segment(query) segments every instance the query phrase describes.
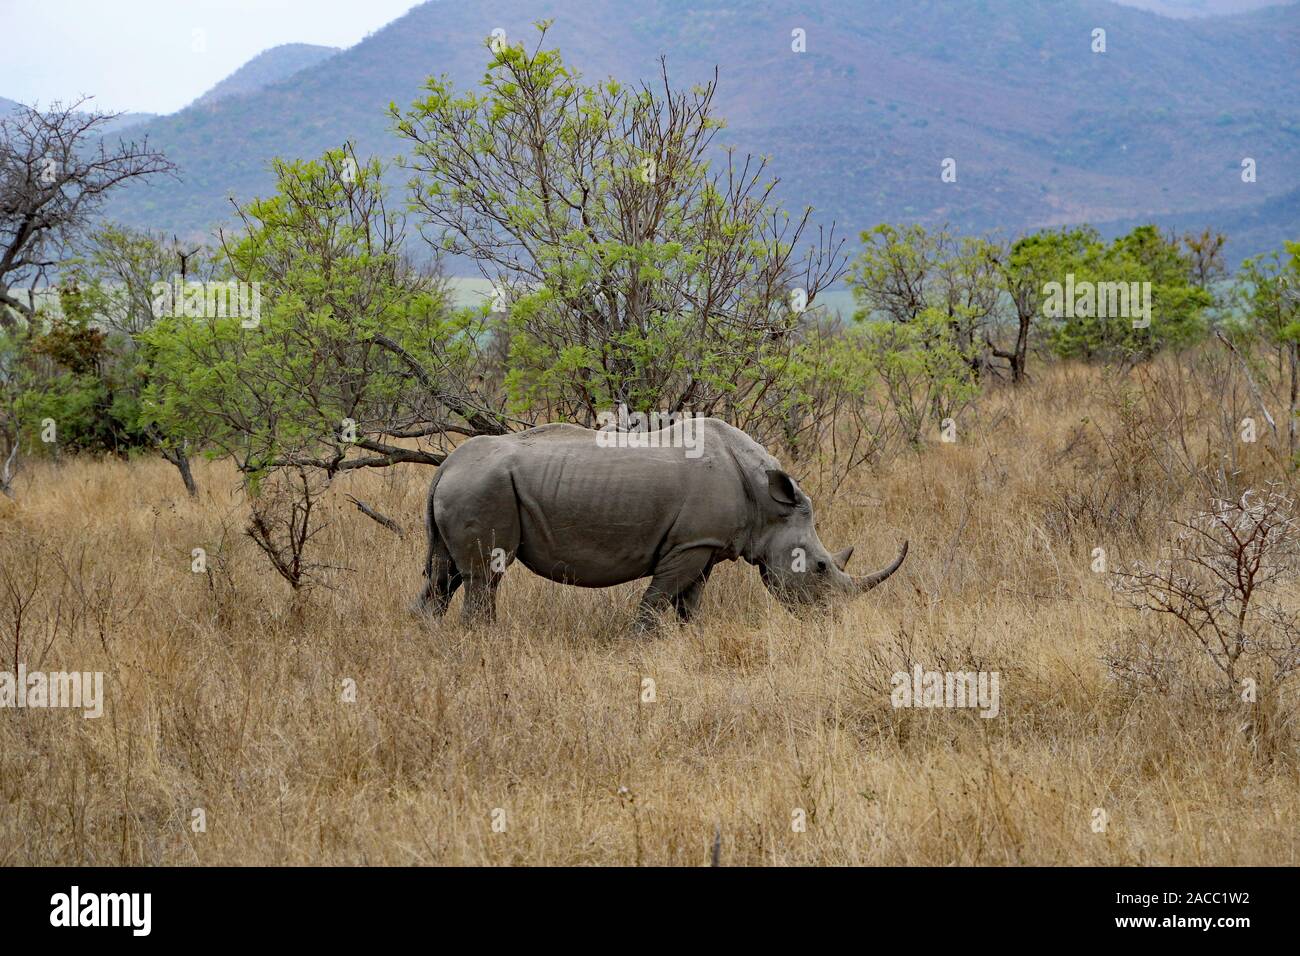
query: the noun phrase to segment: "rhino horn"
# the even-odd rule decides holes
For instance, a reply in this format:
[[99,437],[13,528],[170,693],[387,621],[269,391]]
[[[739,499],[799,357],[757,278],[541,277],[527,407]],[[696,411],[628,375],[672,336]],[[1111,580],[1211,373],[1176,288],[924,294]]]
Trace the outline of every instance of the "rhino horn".
[[905,540],[896,559],[889,565],[874,573],[861,577],[852,578],[855,590],[860,594],[865,593],[884,581],[892,575],[903,563],[908,552],[909,543]]
[[844,549],[832,555],[832,559],[839,570],[844,571],[850,558],[854,552],[854,547],[850,545]]

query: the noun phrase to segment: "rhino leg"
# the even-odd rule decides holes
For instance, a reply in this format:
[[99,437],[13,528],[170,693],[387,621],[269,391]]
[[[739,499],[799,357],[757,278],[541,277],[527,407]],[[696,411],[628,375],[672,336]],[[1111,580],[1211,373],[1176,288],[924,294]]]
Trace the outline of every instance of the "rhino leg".
[[696,606],[714,556],[713,549],[696,547],[667,553],[655,567],[651,582],[638,607],[636,625],[638,631],[647,631],[658,623],[660,613],[670,606],[677,608],[680,617],[685,606],[687,616]]
[[[495,619],[495,598],[497,587],[505,569],[514,561],[521,542],[521,531],[517,501],[509,471],[503,468],[455,469],[448,468],[439,485],[434,503],[435,523],[442,533],[449,557],[465,593],[461,616],[465,624],[488,623]],[[462,447],[468,451],[472,443]]]
[[493,623],[496,618],[495,597],[501,574],[490,573],[486,577],[472,578],[466,584],[465,598],[462,610],[462,619],[466,624],[485,623]]
[[480,531],[474,545],[453,556],[465,587],[465,596],[462,608],[462,619],[466,624],[494,622],[495,618],[495,601],[497,588],[506,568],[514,562],[520,543],[518,524],[503,520],[501,526]]
[[714,562],[710,561],[698,578],[675,596],[673,600],[674,607],[680,620],[686,622],[690,620],[699,606],[705,586],[712,569]]
[[439,617],[445,613],[454,593],[462,583],[462,575],[435,520],[434,501],[438,486],[444,472],[440,468],[431,482],[426,500],[425,523],[427,547],[423,571],[425,583],[420,595],[411,608],[414,613]]
[[431,544],[424,573],[426,581],[415,608],[417,612],[439,617],[445,613],[453,596],[463,581],[463,576],[442,539],[438,538]]

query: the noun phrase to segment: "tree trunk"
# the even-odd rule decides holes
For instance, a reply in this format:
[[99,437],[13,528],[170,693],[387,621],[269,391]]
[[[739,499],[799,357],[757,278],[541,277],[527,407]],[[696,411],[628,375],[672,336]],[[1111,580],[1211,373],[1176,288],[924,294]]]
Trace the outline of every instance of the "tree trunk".
[[1300,343],[1292,342],[1289,349],[1290,381],[1288,428],[1288,452],[1290,460],[1294,465],[1295,457],[1296,431],[1297,396],[1298,388],[1297,376],[1300,359]]
[[1018,384],[1023,381],[1027,355],[1027,346],[1032,318],[1031,314],[1021,313],[1019,317],[1019,325],[1015,350],[1015,358],[1013,364],[1013,382]]
[[183,482],[189,496],[193,498],[197,497],[197,488],[193,478],[189,460],[183,450],[178,449],[173,463],[180,473]]
[[183,444],[170,449],[161,434],[151,427],[145,429],[164,459],[175,466],[179,472],[188,494],[192,498],[197,497],[197,488],[193,478],[190,463]]
[[12,488],[12,483],[16,473],[16,461],[19,450],[19,441],[15,439],[8,454],[0,468],[0,492],[11,499],[15,498]]
[[155,440],[162,456],[176,467],[179,472],[188,494],[192,498],[197,497],[197,488],[193,477],[189,460],[183,448],[179,447],[172,449],[167,448],[155,435]]
[[1024,381],[1027,356],[1027,348],[1030,328],[1032,323],[1032,314],[1018,313],[1018,327],[1015,344],[1012,351],[1008,352],[998,349],[993,343],[990,337],[986,333],[986,341],[993,355],[1008,362],[1012,377],[1013,384],[1020,384]]

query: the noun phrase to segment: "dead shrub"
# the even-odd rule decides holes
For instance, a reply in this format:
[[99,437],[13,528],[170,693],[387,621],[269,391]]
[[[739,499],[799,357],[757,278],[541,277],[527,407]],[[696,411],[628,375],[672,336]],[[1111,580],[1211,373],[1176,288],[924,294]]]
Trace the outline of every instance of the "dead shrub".
[[1126,603],[1142,612],[1162,616],[1156,626],[1132,632],[1126,647],[1113,649],[1107,660],[1115,674],[1162,691],[1187,690],[1230,701],[1239,692],[1242,700],[1274,699],[1300,666],[1300,615],[1293,596],[1300,548],[1300,535],[1293,501],[1273,486],[1261,492],[1245,492],[1237,499],[1213,499],[1209,508],[1184,521],[1171,521],[1173,532],[1162,558],[1151,564],[1139,562],[1113,573],[1112,586]]
[[328,488],[328,480],[317,477],[307,468],[299,467],[275,472],[250,489],[250,516],[245,532],[265,555],[277,573],[298,593],[324,582],[324,574],[329,571],[346,569],[309,560],[307,554],[309,544],[325,526],[319,516],[319,500]]

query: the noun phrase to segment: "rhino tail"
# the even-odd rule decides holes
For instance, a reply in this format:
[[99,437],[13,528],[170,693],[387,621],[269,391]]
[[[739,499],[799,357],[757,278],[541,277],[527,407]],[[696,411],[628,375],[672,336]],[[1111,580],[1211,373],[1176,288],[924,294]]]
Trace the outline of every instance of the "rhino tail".
[[446,545],[436,524],[434,513],[434,502],[436,490],[444,470],[439,466],[430,484],[426,499],[425,516],[425,528],[427,540],[427,545],[423,571],[423,576],[431,579],[433,572],[433,560],[436,552],[441,545],[442,550],[447,551]]

